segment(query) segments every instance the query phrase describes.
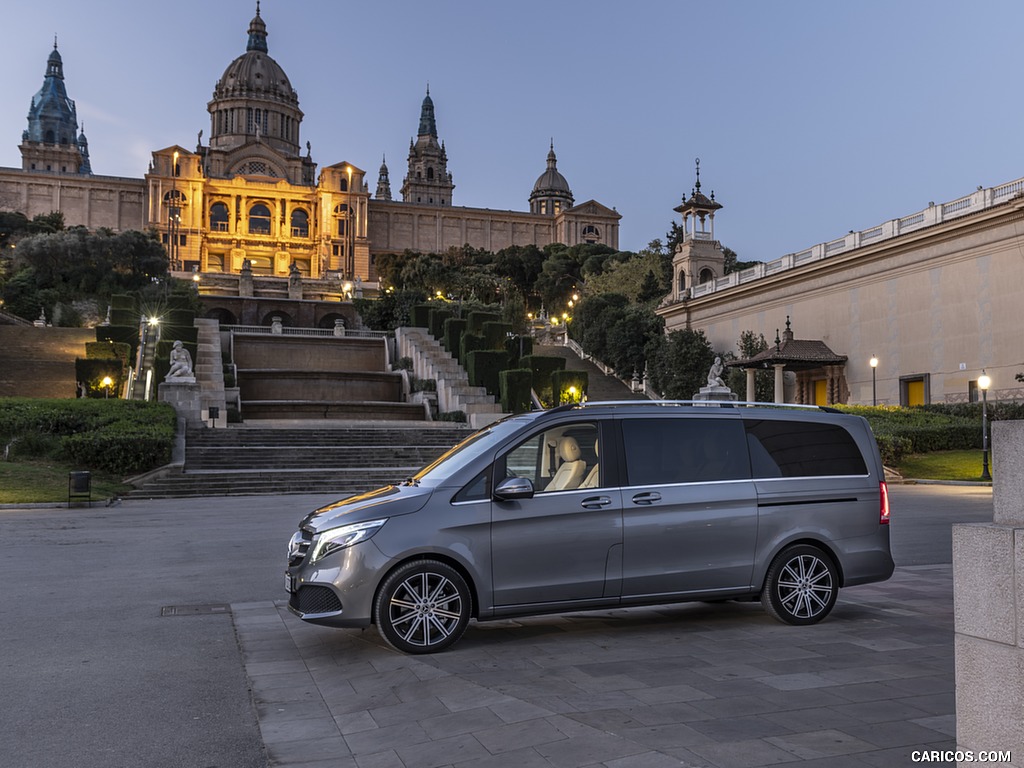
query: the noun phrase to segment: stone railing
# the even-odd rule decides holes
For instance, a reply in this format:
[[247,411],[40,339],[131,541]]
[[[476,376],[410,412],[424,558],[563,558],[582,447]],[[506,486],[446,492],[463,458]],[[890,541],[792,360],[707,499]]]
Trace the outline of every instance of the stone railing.
[[1024,178],[1004,184],[986,189],[979,187],[974,193],[943,204],[931,204],[922,211],[889,221],[859,232],[851,232],[844,236],[739,272],[734,272],[722,278],[693,286],[688,290],[692,299],[745,283],[847,252],[868,244],[873,244],[999,205],[1024,194]]
[[344,328],[342,333],[338,333],[336,329],[312,328],[303,328],[282,326],[279,331],[275,331],[273,326],[231,325],[222,325],[222,330],[238,333],[255,334],[274,334],[300,336],[337,336],[367,338],[386,338],[390,335],[388,332],[365,329],[352,329]]

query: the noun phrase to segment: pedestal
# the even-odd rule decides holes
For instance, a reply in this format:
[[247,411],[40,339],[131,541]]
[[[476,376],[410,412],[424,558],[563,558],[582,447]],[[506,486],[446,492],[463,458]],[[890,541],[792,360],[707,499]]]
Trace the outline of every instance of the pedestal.
[[698,393],[692,395],[692,400],[696,401],[717,402],[732,402],[738,399],[736,394],[731,391],[728,387],[716,386],[701,387]]
[[166,402],[172,405],[180,418],[184,418],[188,426],[197,426],[202,425],[200,401],[200,386],[193,377],[181,377],[173,379],[166,380],[158,386],[158,399],[162,402]]
[[1024,455],[1024,421],[999,421],[992,424],[992,452],[995,460],[994,485],[994,518],[992,524],[961,524],[953,526],[954,603],[957,737],[958,750],[1007,750],[1024,755],[1024,475],[1020,470]]

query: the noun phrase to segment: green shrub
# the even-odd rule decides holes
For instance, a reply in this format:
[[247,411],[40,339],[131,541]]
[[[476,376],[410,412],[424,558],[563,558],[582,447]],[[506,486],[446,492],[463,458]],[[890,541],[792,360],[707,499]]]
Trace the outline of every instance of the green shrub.
[[551,382],[554,402],[555,406],[567,403],[581,402],[586,399],[589,377],[587,371],[565,370],[556,370],[551,375]]
[[429,312],[428,321],[428,331],[435,340],[443,340],[444,322],[453,316],[452,310],[445,308],[434,308]]
[[533,354],[533,337],[525,335],[513,335],[505,338],[504,345],[504,349],[509,353],[512,366],[519,367],[522,359],[529,355]]
[[531,410],[532,404],[531,393],[532,371],[528,369],[508,369],[500,372],[499,377],[501,408],[504,413],[521,413]]
[[443,343],[446,350],[458,359],[461,349],[461,339],[467,328],[467,322],[464,318],[450,317],[444,321],[443,328]]
[[510,333],[514,330],[511,324],[497,321],[489,321],[482,324],[481,332],[485,340],[485,348],[495,350],[501,350],[505,348],[505,343]]
[[501,320],[501,314],[494,312],[476,310],[468,313],[468,329],[470,333],[482,333],[484,323],[488,322]]
[[556,371],[565,369],[566,362],[564,358],[539,355],[527,355],[520,362],[520,367],[532,369],[533,375],[532,387],[545,402],[553,402],[551,376]]
[[443,412],[439,414],[438,419],[440,421],[450,422],[467,423],[467,417],[464,411],[457,410],[453,411]]
[[465,367],[468,356],[471,352],[484,349],[484,340],[481,334],[467,332],[463,333],[460,339],[460,345],[459,352],[457,357],[460,363]]
[[429,323],[429,316],[432,306],[428,304],[417,304],[412,307],[411,314],[411,326],[419,328],[427,328]]
[[509,360],[507,352],[495,350],[476,350],[467,354],[465,364],[469,382],[473,386],[480,386],[485,388],[488,394],[495,396],[500,396],[500,373],[508,367]]
[[111,399],[49,399],[7,398],[0,401],[0,437],[5,445],[16,438],[15,446],[37,440],[40,447],[47,440],[60,443],[60,452],[81,467],[123,474],[145,471],[170,461],[177,417],[173,407],[165,403]]

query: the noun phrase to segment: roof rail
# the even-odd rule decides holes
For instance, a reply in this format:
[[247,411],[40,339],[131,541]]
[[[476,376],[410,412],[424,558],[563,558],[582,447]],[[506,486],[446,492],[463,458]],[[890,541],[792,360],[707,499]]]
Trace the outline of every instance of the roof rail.
[[611,401],[588,401],[577,405],[578,407],[615,406],[646,406],[650,405],[663,406],[722,406],[731,407],[735,406],[773,408],[783,408],[813,410],[826,410],[828,407],[809,404],[762,402],[737,401],[697,400],[633,400]]

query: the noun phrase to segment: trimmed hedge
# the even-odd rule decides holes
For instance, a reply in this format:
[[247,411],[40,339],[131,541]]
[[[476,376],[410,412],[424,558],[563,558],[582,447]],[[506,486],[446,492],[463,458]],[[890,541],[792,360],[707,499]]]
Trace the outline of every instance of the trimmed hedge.
[[[532,336],[522,335],[516,335],[505,338],[504,348],[509,354],[513,367],[520,367],[521,360],[528,356],[533,354],[533,348],[534,344]],[[520,355],[520,347],[522,350],[522,355]]]
[[453,316],[452,310],[445,308],[434,308],[430,310],[428,318],[428,331],[433,338],[439,341],[443,339],[444,327],[445,321]]
[[501,350],[505,348],[505,342],[509,335],[513,330],[513,326],[508,323],[497,321],[488,321],[482,324],[481,334],[484,336],[486,348],[494,350]]
[[488,394],[495,396],[500,396],[500,373],[508,368],[509,360],[508,355],[505,351],[491,350],[476,350],[467,354],[465,363],[469,381],[472,386],[480,386],[485,388]]
[[532,406],[531,393],[532,371],[528,369],[507,369],[499,373],[500,398],[501,406],[503,413],[521,413],[531,410]]
[[[586,397],[589,380],[588,372],[575,370],[556,370],[551,375],[551,379],[553,398],[556,406],[565,403],[582,402]],[[577,392],[574,397],[568,391],[573,386]]]
[[499,313],[477,310],[468,313],[468,330],[472,333],[482,333],[484,323],[488,322],[501,320],[501,316]]
[[63,455],[84,468],[106,471],[115,474],[130,474],[155,468],[170,461],[177,419],[173,406],[165,403],[111,399],[63,399],[5,398],[0,401],[0,438],[7,442],[16,436],[45,434],[59,438]]
[[555,371],[564,370],[566,362],[564,358],[539,355],[529,355],[523,357],[520,363],[520,367],[530,369],[533,373],[533,388],[544,401],[553,401],[551,377]]
[[461,348],[461,338],[467,327],[467,321],[461,318],[451,317],[444,321],[443,330],[443,342],[445,349],[455,357],[458,358]]

